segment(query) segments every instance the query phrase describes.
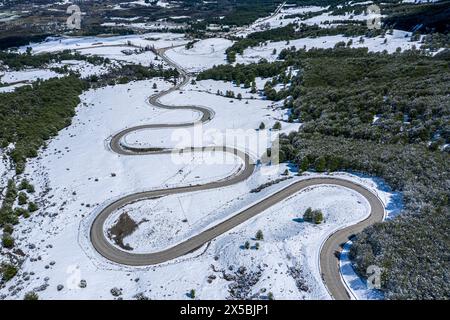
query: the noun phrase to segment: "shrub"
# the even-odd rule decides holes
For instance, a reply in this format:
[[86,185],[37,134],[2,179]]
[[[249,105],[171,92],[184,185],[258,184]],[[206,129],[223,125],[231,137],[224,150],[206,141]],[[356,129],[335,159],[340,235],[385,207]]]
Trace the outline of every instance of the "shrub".
[[264,240],[264,236],[262,230],[258,230],[255,237],[256,240]]
[[14,245],[14,238],[9,233],[5,232],[4,231],[2,238],[2,246],[9,249],[13,247]]
[[18,195],[18,203],[19,205],[23,205],[27,203],[28,198],[26,194],[24,192],[20,192]]
[[28,206],[28,210],[29,212],[33,212],[38,210],[38,208],[37,204],[36,204],[33,202],[29,202]]
[[5,224],[3,228],[3,231],[6,233],[12,234],[14,230],[13,225],[11,224]]
[[24,295],[24,300],[38,300],[39,298],[38,294],[36,292],[32,291],[28,292]]
[[8,263],[5,263],[1,265],[0,270],[2,274],[2,279],[7,282],[8,281],[12,279],[17,273],[18,271],[17,267],[13,265]]
[[29,193],[34,193],[35,191],[34,186],[32,184],[31,185],[27,179],[23,179],[19,185],[18,189],[21,190],[19,191],[25,190]]
[[282,126],[280,122],[278,121],[273,125],[273,129],[276,130],[281,130]]
[[315,224],[319,224],[323,222],[323,214],[320,210],[316,210],[314,216],[314,222]]
[[312,222],[316,224],[319,224],[323,222],[323,214],[321,210],[313,210],[309,207],[305,212],[303,216],[303,220],[308,222]]
[[307,208],[307,209],[303,215],[303,219],[304,221],[308,221],[308,222],[312,221],[313,217],[313,213],[311,212],[313,212],[311,207]]

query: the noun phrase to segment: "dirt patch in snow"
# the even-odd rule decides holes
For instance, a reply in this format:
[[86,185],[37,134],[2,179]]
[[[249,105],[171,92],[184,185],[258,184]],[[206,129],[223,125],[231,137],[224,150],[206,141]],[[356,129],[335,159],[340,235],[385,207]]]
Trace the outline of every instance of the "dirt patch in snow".
[[116,245],[125,250],[129,250],[130,251],[134,249],[128,244],[124,244],[123,241],[124,238],[132,234],[138,227],[144,220],[138,223],[135,222],[128,214],[129,213],[123,212],[119,217],[117,221],[112,227],[108,229],[108,237],[115,242]]

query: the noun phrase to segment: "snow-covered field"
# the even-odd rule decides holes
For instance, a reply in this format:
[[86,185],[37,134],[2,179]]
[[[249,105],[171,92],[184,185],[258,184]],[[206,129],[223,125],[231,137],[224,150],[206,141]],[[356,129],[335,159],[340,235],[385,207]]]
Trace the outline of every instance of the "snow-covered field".
[[195,43],[192,49],[187,49],[184,47],[180,47],[169,50],[166,53],[167,57],[176,62],[185,69],[190,72],[197,72],[208,69],[215,65],[226,64],[225,52],[228,47],[232,45],[232,41],[221,38],[211,38],[209,39],[205,39]]

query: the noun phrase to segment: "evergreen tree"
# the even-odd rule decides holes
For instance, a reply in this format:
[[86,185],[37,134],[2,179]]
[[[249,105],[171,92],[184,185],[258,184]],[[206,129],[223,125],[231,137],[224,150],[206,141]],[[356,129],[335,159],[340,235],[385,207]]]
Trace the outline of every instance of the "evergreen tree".
[[303,216],[303,220],[309,222],[311,222],[313,219],[313,211],[311,207],[308,207]]
[[259,241],[264,240],[264,238],[262,230],[258,230],[256,234],[255,239]]

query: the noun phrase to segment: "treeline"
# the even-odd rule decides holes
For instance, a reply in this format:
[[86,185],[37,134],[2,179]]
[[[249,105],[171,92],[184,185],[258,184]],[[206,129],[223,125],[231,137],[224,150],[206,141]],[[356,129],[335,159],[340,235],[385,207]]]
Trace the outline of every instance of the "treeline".
[[78,97],[87,86],[86,83],[74,76],[70,76],[58,79],[52,79],[45,81],[38,81],[32,85],[19,88],[14,92],[0,94],[0,147],[4,148],[8,147],[10,143],[14,144],[14,149],[9,151],[9,155],[15,164],[17,173],[23,172],[27,158],[37,156],[37,151],[45,142],[57,134],[59,130],[69,125],[72,117],[75,113],[75,108],[80,101]]
[[[295,112],[305,124],[296,132],[281,136],[281,160],[295,162],[301,171],[314,170],[318,172],[348,170],[381,177],[392,187],[403,194],[404,209],[398,217],[366,229],[354,239],[351,255],[354,266],[362,276],[366,276],[367,267],[373,264],[382,268],[382,289],[387,299],[447,299],[450,295],[450,270],[448,266],[450,247],[448,232],[450,228],[449,195],[448,182],[450,178],[449,153],[442,148],[448,140],[450,98],[448,60],[426,57],[413,52],[392,55],[374,54],[355,49],[333,49],[292,52],[288,53],[285,58],[296,61],[301,68],[300,96],[291,102]],[[443,138],[437,145],[432,144]],[[376,114],[379,118],[373,121]]]
[[[197,76],[198,81],[207,79],[227,81],[233,81],[238,87],[243,84],[244,88],[251,88],[250,93],[257,93],[255,77],[265,78],[269,78],[264,86],[263,93],[268,100],[278,101],[288,97],[297,98],[300,93],[299,84],[301,77],[297,75],[293,75],[293,70],[295,64],[291,59],[287,61],[278,61],[271,63],[261,59],[260,63],[228,65],[220,65],[204,71]],[[278,84],[282,84],[283,88],[277,91],[275,88]],[[291,107],[292,102],[286,102],[286,107]],[[291,115],[290,122],[295,119],[294,115]]]
[[45,53],[34,55],[32,52],[31,48],[27,48],[27,52],[23,53],[8,52],[4,51],[0,51],[0,61],[14,70],[20,70],[26,67],[30,67],[34,68],[45,67],[47,64],[55,62],[60,62],[64,60],[79,60],[86,61],[92,64],[96,65],[100,65],[111,62],[109,59],[94,55],[90,56],[83,55],[78,52],[73,52],[70,50],[66,50],[56,53]]

